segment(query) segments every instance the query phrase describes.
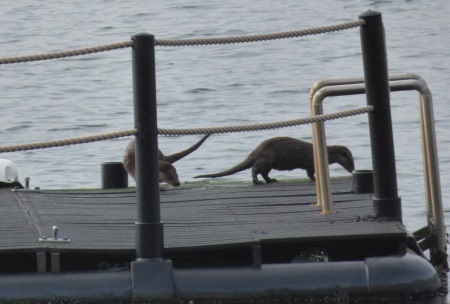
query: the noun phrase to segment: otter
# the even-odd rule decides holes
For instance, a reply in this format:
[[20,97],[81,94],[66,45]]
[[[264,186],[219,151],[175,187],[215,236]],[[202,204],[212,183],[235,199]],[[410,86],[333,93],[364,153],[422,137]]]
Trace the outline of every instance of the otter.
[[[263,182],[258,180],[257,175],[260,174],[268,184],[276,181],[276,179],[269,178],[268,174],[272,169],[281,170],[305,169],[309,178],[313,181],[315,180],[315,173],[313,151],[313,147],[311,143],[289,137],[275,137],[263,141],[248,155],[246,159],[237,165],[225,171],[213,174],[208,174],[196,176],[193,178],[213,178],[231,175],[252,167],[252,178],[254,184],[263,184]],[[334,145],[332,146],[327,146],[329,164],[338,163],[349,172],[354,171],[354,160],[351,152],[347,147],[343,146]]]
[[[188,155],[197,149],[211,134],[207,134],[200,140],[195,144],[189,148],[180,152],[166,156],[158,148],[159,158],[159,175],[160,183],[165,182],[171,185],[176,187],[180,186],[180,184],[177,172],[175,168],[172,164],[177,161]],[[123,165],[126,171],[136,180],[135,159],[135,141],[134,139],[128,143],[123,159]]]

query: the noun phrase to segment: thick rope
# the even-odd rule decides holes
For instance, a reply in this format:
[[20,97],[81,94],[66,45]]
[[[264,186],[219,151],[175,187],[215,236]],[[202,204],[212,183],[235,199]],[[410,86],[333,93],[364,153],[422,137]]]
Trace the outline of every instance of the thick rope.
[[30,55],[11,57],[0,58],[0,64],[8,64],[26,62],[46,60],[53,59],[61,58],[70,57],[95,53],[107,51],[129,47],[133,45],[133,41],[131,39],[130,41],[115,43],[104,45],[82,48],[65,51],[60,51],[43,54]]
[[[300,119],[272,123],[258,124],[239,126],[217,127],[207,128],[181,129],[158,129],[158,134],[163,135],[188,135],[211,134],[227,133],[253,131],[289,127],[319,122],[358,115],[365,113],[374,112],[374,106],[366,106],[349,110],[332,113],[313,116]],[[131,130],[126,130],[102,134],[68,139],[17,145],[0,147],[0,153],[31,150],[86,143],[116,138],[129,136],[137,134],[137,129],[129,129]]]
[[63,146],[93,142],[122,137],[134,135],[138,132],[135,128],[130,130],[126,130],[108,133],[98,135],[94,135],[67,139],[50,141],[32,143],[30,144],[23,144],[10,146],[0,147],[0,153],[8,152],[21,151],[31,150]]
[[252,42],[282,39],[292,38],[310,35],[314,35],[348,29],[365,25],[365,20],[362,19],[354,21],[335,25],[302,30],[268,34],[255,35],[215,38],[209,38],[166,40],[155,40],[155,46],[186,46],[201,45],[226,44]]
[[[295,31],[284,32],[269,34],[242,36],[229,37],[189,39],[167,40],[155,40],[155,46],[186,46],[201,45],[224,44],[251,42],[291,38],[339,31],[365,25],[365,20],[360,19],[355,21],[329,26],[308,29]],[[133,40],[128,41],[103,45],[76,49],[65,51],[52,52],[43,54],[30,55],[0,58],[0,65],[7,64],[45,60],[69,57],[101,52],[124,48],[133,46]]]
[[308,124],[352,116],[359,115],[365,113],[374,112],[374,106],[365,106],[359,108],[326,114],[317,115],[299,119],[280,122],[247,125],[241,126],[216,127],[187,129],[158,129],[158,134],[163,135],[190,135],[213,134],[230,133],[254,131],[275,129]]

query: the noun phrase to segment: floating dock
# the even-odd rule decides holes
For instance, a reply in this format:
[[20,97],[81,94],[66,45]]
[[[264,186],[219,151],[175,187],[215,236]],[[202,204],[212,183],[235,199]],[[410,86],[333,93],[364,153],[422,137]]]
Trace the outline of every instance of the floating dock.
[[[436,271],[426,260],[413,252],[415,242],[401,223],[389,218],[378,217],[373,214],[372,194],[352,194],[352,179],[347,177],[331,179],[335,213],[324,215],[316,204],[315,183],[304,180],[285,181],[264,185],[255,185],[248,183],[188,183],[179,188],[167,188],[160,193],[161,205],[161,217],[164,224],[164,255],[171,268],[168,286],[142,286],[142,290],[134,284],[133,263],[135,256],[135,235],[136,197],[135,188],[75,190],[48,190],[0,189],[0,198],[2,205],[0,228],[3,233],[0,245],[0,289],[9,291],[1,295],[9,300],[22,299],[23,295],[35,298],[56,298],[61,297],[92,298],[115,299],[155,296],[164,299],[244,298],[271,296],[307,296],[348,294],[369,295],[373,292],[423,294],[440,288],[441,282]],[[80,286],[67,293],[67,279],[71,286]],[[311,288],[312,284],[318,284],[317,294]],[[283,284],[282,293],[273,291]],[[33,284],[24,284],[31,279]],[[157,274],[158,279],[165,270]]]
[[[165,255],[177,266],[191,266],[197,264],[219,266],[226,264],[245,265],[257,265],[263,263],[291,262],[303,251],[313,248],[325,248],[330,260],[342,260],[361,259],[370,256],[405,253],[407,233],[403,225],[396,221],[374,217],[370,194],[352,194],[351,178],[333,179],[335,214],[321,215],[321,208],[316,205],[315,183],[294,181],[255,186],[251,184],[208,184],[204,187],[195,184],[161,191],[161,215],[164,226]],[[81,261],[83,255],[91,255],[90,259],[98,254],[113,265],[121,261],[116,259],[121,253],[134,258],[136,245],[135,239],[136,198],[135,188],[110,190],[42,191],[0,189],[2,209],[1,231],[10,231],[2,239],[0,249],[3,254],[13,253],[16,258],[22,251],[24,255],[21,265],[34,264],[36,259],[28,253],[41,252],[61,254],[61,271],[71,270],[75,267],[90,268],[71,261]],[[59,241],[52,241],[53,226],[57,226]]]

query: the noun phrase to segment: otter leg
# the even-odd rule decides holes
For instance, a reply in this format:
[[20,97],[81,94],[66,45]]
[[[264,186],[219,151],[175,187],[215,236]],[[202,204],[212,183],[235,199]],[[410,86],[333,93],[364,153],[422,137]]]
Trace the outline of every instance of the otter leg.
[[269,172],[265,172],[261,173],[261,175],[264,179],[266,182],[267,183],[277,182],[277,180],[275,179],[273,179],[268,176]]
[[252,170],[252,179],[254,184],[256,185],[261,184],[265,184],[261,181],[259,181],[257,177],[258,173],[253,167]]
[[315,171],[313,166],[309,166],[311,167],[306,168],[307,174],[309,178],[313,181],[315,181],[315,175],[314,177]]

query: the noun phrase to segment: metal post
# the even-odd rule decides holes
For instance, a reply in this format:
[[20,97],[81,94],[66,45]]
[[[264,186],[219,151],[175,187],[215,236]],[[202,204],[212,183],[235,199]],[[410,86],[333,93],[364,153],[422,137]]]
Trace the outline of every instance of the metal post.
[[374,210],[377,215],[393,217],[402,223],[401,204],[401,199],[398,195],[394,146],[390,105],[390,96],[386,48],[384,27],[382,21],[381,13],[376,11],[369,11],[359,15],[360,19],[366,20],[366,24],[360,28],[362,51],[366,89],[367,104],[375,106],[375,111],[369,114],[369,124],[371,141],[374,185],[374,195],[373,202]]
[[138,259],[153,259],[162,260],[164,247],[163,232],[163,224],[160,217],[159,175],[158,154],[158,142],[156,94],[154,36],[149,34],[138,34],[133,36],[134,44],[132,50],[133,84],[134,96],[134,108],[135,126],[138,131],[135,139],[136,151],[136,187],[137,209],[136,236],[136,253]]

